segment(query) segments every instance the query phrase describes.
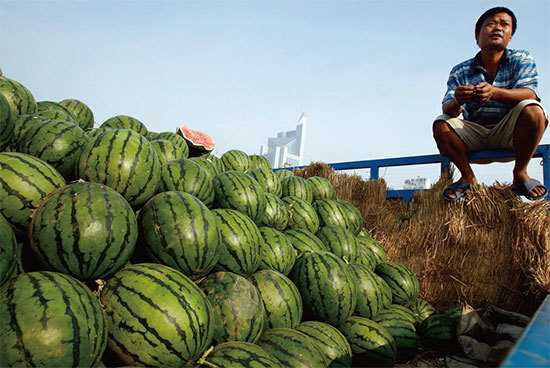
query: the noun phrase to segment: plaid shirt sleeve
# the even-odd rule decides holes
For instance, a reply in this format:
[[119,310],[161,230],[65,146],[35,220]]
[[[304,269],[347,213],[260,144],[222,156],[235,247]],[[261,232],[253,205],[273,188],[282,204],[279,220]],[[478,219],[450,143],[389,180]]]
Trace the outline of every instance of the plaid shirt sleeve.
[[533,90],[537,96],[538,78],[538,74],[536,69],[536,65],[534,59],[528,51],[522,50],[515,53],[514,58],[514,70],[512,84],[512,88],[529,88]]
[[442,101],[443,105],[454,98],[455,91],[457,87],[461,85],[459,78],[458,72],[458,68],[456,67],[451,70],[447,83],[447,90]]

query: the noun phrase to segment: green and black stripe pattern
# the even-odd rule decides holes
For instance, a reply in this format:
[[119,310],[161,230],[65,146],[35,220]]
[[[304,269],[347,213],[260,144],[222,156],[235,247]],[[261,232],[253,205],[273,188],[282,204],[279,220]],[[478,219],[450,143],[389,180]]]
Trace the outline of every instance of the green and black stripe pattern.
[[214,322],[214,331],[213,340],[218,343],[229,341],[243,341],[255,343],[263,331],[266,323],[266,312],[259,292],[252,282],[241,276],[230,272],[222,271],[210,274],[200,281],[198,285],[202,289],[209,300],[213,308]]
[[59,102],[59,104],[67,108],[72,114],[78,123],[79,126],[84,130],[93,128],[94,122],[94,116],[92,110],[83,102],[76,99],[66,99]]
[[329,250],[324,244],[316,235],[309,231],[304,229],[297,228],[293,229],[287,229],[284,233],[286,237],[290,240],[292,244],[299,254],[306,252],[323,251]]
[[298,330],[286,328],[275,328],[264,331],[257,344],[271,355],[277,358],[280,362],[282,367],[307,368],[329,367],[321,350],[315,344],[311,338]]
[[49,193],[65,185],[65,180],[57,170],[50,165],[43,161],[27,154],[16,152],[0,152],[0,211],[11,224],[23,230],[27,230],[30,222],[30,214]]
[[318,216],[313,206],[306,200],[302,198],[294,196],[288,196],[282,198],[289,213],[289,228],[297,229],[296,228],[308,230],[309,232],[316,233],[319,229],[320,225]]
[[270,193],[264,193],[266,201],[266,208],[264,214],[262,218],[262,224],[273,228],[282,231],[286,229],[288,225],[289,221],[289,213],[283,201],[278,197]]
[[297,252],[289,239],[281,232],[270,227],[262,226],[259,230],[264,241],[260,243],[261,261],[260,269],[271,269],[279,272],[285,275],[289,274],[296,260]]
[[142,136],[146,136],[148,132],[146,126],[142,122],[135,118],[130,116],[124,115],[118,115],[108,119],[102,123],[100,127],[108,127],[118,129],[129,129],[142,135]]
[[280,180],[278,176],[271,169],[263,168],[255,168],[249,172],[249,175],[253,177],[262,187],[266,193],[269,193],[280,198],[282,195],[282,188]]
[[209,207],[214,203],[214,187],[210,176],[205,169],[191,159],[180,158],[168,162],[161,167],[160,174],[160,191],[181,191],[191,194],[196,197]]
[[217,344],[212,351],[207,357],[208,367],[213,368],[225,368],[229,367],[234,368],[281,368],[281,363],[273,356],[267,353],[264,349],[257,345],[252,343],[241,341],[231,341]]
[[383,278],[390,287],[392,292],[392,302],[397,304],[408,305],[414,302],[417,298],[419,294],[419,282],[414,273],[403,265],[393,262],[384,262],[378,264],[375,269],[375,271],[379,276]]
[[313,176],[306,179],[312,190],[313,198],[314,202],[321,199],[336,199],[336,194],[335,190],[333,186],[328,179],[318,176]]
[[297,330],[309,336],[320,350],[324,353],[326,359],[329,363],[330,367],[351,367],[352,355],[351,346],[342,333],[335,327],[323,322],[317,321],[306,321],[298,324]]
[[29,236],[32,249],[39,258],[48,268],[71,275],[82,280],[90,280],[107,277],[117,271],[127,263],[134,250],[138,235],[136,216],[126,200],[119,193],[104,185],[87,182],[73,182],[51,193],[40,205],[35,212],[30,225]]
[[41,124],[37,124],[28,129],[20,139],[18,144],[20,151],[41,159],[50,164],[60,172],[67,180],[72,180],[74,173],[74,167],[84,145],[88,142],[88,138],[85,132],[75,123],[71,121],[55,120],[46,120]]
[[281,179],[282,193],[282,198],[286,197],[291,196],[302,198],[310,204],[313,202],[313,193],[311,188],[306,179],[299,176],[291,176],[282,180]]
[[156,262],[162,263],[179,270],[194,280],[209,273],[217,263],[219,257],[220,237],[215,216],[199,199],[190,194],[178,191],[161,192],[146,203],[140,211],[139,218],[140,237],[143,241],[147,252]]
[[76,171],[77,177],[85,181],[97,182],[109,186],[121,194],[133,206],[138,206],[144,203],[155,194],[160,175],[160,162],[154,149],[148,140],[138,133],[125,129],[104,130],[93,138],[83,147],[80,158],[77,162]]
[[11,108],[12,113],[16,116],[18,115],[33,114],[37,112],[37,104],[35,99],[29,90],[20,83],[12,79],[0,76],[0,92],[7,100]]
[[125,267],[108,280],[101,293],[101,302],[104,307],[109,334],[109,346],[127,365],[168,367],[183,366],[196,359],[211,345],[214,328],[212,307],[205,295],[192,280],[176,270],[163,265],[142,263]]
[[341,226],[323,226],[315,235],[324,243],[328,250],[350,263],[356,263],[360,256],[357,246],[355,235],[349,230]]
[[0,366],[10,366],[78,367],[94,367],[101,359],[107,343],[107,331],[105,318],[99,301],[85,285],[70,276],[56,272],[43,271],[25,273],[13,278],[2,286],[0,304],[0,338],[2,345],[0,352]]
[[345,262],[331,252],[318,252],[306,253],[298,259],[291,273],[291,279],[296,285],[302,296],[304,308],[304,316],[309,319],[317,320],[337,326],[346,320],[352,314],[355,309],[357,297],[357,287],[352,273]]
[[376,274],[372,270],[365,266],[360,264],[350,264],[349,266],[354,275],[358,288],[358,294],[356,308],[354,314],[362,317],[369,318],[373,317],[382,310],[388,308],[391,304],[391,290],[382,278]]
[[244,152],[236,149],[231,150],[227,151],[220,157],[223,163],[226,171],[237,171],[245,173],[249,171],[250,165],[250,160],[248,155]]
[[393,366],[396,360],[397,351],[395,341],[388,331],[377,323],[367,318],[356,316],[352,316],[343,323],[339,328],[350,344],[353,353],[352,366],[363,367],[373,366],[371,367]]
[[265,196],[262,188],[257,181],[247,174],[239,171],[232,170],[223,172],[214,178],[214,183],[215,199],[218,207],[234,209],[245,214],[256,223],[260,223],[264,215],[266,204]]
[[161,164],[162,165],[166,164],[166,162],[177,159],[187,158],[186,154],[180,149],[177,145],[170,141],[165,139],[161,139],[155,140],[150,141],[157,154],[158,157]]
[[260,245],[263,239],[258,228],[250,218],[238,211],[230,209],[215,209],[211,211],[215,214],[218,227],[221,237],[220,255],[216,269],[221,270],[229,271],[240,275],[247,276],[256,271],[260,265],[261,260]]
[[266,310],[267,324],[268,328],[277,328],[281,327],[290,328],[296,328],[302,319],[303,309],[303,305],[300,293],[293,282],[283,274],[273,270],[261,270],[251,275],[249,279],[255,285],[259,292]]
[[0,95],[0,151],[4,151],[11,143],[14,135],[15,123],[14,124],[15,117],[7,100],[1,93]]

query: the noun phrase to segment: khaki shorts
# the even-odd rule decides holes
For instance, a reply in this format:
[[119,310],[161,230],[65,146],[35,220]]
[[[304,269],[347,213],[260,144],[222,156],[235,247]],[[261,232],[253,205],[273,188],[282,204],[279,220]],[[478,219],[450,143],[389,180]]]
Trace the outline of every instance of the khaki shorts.
[[485,126],[465,120],[449,116],[444,114],[437,117],[434,121],[446,121],[459,136],[465,144],[468,152],[489,149],[506,149],[513,150],[513,135],[517,119],[524,107],[533,104],[538,105],[542,108],[547,120],[549,116],[541,103],[536,100],[523,100],[515,105],[502,119],[500,122],[492,127]]

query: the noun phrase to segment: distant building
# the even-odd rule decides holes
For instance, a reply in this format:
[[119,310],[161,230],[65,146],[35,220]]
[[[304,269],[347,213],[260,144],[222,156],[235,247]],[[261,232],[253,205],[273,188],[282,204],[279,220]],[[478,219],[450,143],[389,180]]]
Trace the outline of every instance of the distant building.
[[307,123],[307,118],[303,112],[299,119],[295,130],[277,133],[277,137],[273,138],[268,138],[268,144],[260,146],[260,154],[269,160],[273,168],[279,168],[287,166],[299,166],[303,165],[304,156],[305,138]]
[[403,189],[413,189],[417,190],[424,189],[429,189],[430,185],[430,180],[429,178],[421,177],[416,177],[418,178],[410,179],[405,179]]

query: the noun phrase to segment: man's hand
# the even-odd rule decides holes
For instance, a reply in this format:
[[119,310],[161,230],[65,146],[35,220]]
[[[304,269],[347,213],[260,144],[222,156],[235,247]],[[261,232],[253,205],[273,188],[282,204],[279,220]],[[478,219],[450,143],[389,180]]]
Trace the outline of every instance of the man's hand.
[[467,86],[461,86],[457,87],[455,91],[454,98],[459,107],[466,103],[473,101],[473,98],[476,92],[476,87],[475,87],[471,85]]
[[484,103],[492,99],[493,97],[494,91],[494,87],[489,83],[485,82],[481,82],[475,86],[475,93],[473,97],[473,100],[478,103]]

